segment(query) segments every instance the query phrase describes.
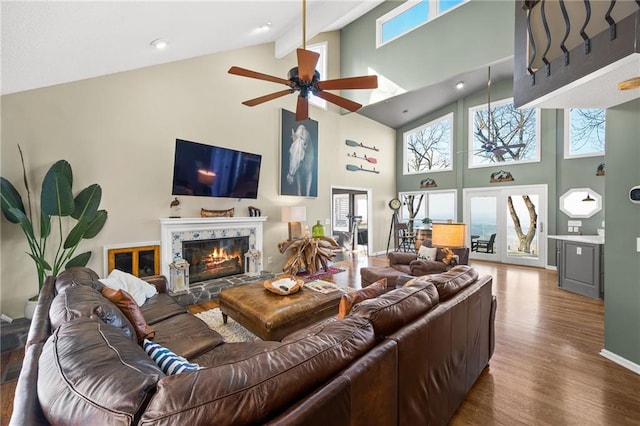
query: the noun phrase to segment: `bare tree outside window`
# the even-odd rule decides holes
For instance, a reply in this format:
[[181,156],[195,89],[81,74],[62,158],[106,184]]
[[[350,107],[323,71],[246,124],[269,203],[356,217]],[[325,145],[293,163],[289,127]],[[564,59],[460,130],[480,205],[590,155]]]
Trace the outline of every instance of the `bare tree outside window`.
[[539,161],[539,153],[537,127],[537,111],[533,109],[515,109],[511,100],[499,102],[492,106],[489,117],[486,105],[471,109],[472,123],[471,148],[472,152],[470,166],[487,166],[500,163],[515,162],[524,162]]
[[575,109],[571,108],[566,115],[565,113],[566,127],[565,137],[569,140],[565,148],[565,158],[595,155],[604,155],[606,146],[605,139],[605,135],[606,113],[605,109]]
[[508,195],[507,200],[508,208],[519,243],[518,247],[516,251],[523,253],[531,253],[531,245],[536,234],[537,226],[537,221],[538,215],[536,211],[536,207],[528,195],[522,195],[522,199],[528,211],[529,219],[528,229],[526,233],[522,230],[521,220],[514,206],[512,197]]
[[448,114],[447,116],[407,132],[404,134],[405,146],[405,174],[422,173],[430,171],[447,170],[452,170],[452,136],[451,132],[452,124],[452,114]]

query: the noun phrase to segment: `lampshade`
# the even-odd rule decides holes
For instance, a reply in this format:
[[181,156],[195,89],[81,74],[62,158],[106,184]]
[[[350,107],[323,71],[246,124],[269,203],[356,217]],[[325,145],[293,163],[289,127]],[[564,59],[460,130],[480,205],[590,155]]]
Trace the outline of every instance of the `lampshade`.
[[462,223],[432,223],[432,244],[434,247],[461,248],[465,246],[465,237],[466,225]]
[[306,207],[302,206],[288,206],[286,207],[282,207],[281,212],[281,220],[284,222],[288,222],[288,226],[289,240],[298,239],[302,237],[302,226],[301,222],[306,221]]
[[286,207],[282,207],[281,212],[281,218],[282,222],[299,222],[306,221],[306,206],[288,206]]

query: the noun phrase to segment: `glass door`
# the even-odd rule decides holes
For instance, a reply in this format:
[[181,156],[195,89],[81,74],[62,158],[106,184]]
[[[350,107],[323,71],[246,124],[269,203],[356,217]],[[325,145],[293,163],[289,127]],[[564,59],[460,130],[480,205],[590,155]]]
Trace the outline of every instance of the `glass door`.
[[546,218],[546,186],[532,186],[504,189],[502,193],[502,203],[505,240],[505,249],[503,253],[503,262],[522,265],[544,267],[546,263],[546,249],[547,243],[545,230]]
[[546,203],[547,197],[547,185],[535,185],[504,188],[464,189],[464,218],[469,227],[468,244],[471,258],[482,259],[507,263],[542,267],[546,266],[546,238],[545,227],[547,211]]
[[468,195],[468,207],[464,210],[469,213],[469,218],[465,220],[469,227],[469,246],[471,250],[471,257],[497,261],[499,260],[499,244],[496,240],[498,224],[498,194],[494,194],[490,192],[481,191]]
[[332,188],[332,235],[336,238],[339,245],[348,251],[368,253],[369,236],[368,234],[369,226],[369,194],[368,190],[362,190],[342,188]]

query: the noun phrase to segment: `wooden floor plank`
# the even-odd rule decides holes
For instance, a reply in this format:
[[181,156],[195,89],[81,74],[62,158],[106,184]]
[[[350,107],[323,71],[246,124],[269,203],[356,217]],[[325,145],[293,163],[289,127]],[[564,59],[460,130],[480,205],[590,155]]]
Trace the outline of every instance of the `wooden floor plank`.
[[[604,302],[558,289],[556,271],[476,261],[470,263],[482,274],[494,276],[493,294],[497,296],[498,304],[496,315],[496,348],[489,367],[484,371],[451,421],[450,425],[607,425],[640,425],[640,376],[598,355],[604,344]],[[370,265],[383,266],[389,264],[385,256],[371,257],[346,255],[346,259],[333,264],[347,271],[323,278],[343,286],[360,287],[359,268]],[[1,386],[1,425],[9,424],[15,381],[9,381]],[[201,305],[190,306],[189,310],[194,313],[217,307],[216,301]]]

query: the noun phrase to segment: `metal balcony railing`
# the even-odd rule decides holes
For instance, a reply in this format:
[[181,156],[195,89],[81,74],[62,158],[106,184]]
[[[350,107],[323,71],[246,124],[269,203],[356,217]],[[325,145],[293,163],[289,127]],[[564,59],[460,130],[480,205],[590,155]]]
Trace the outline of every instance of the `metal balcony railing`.
[[514,102],[517,107],[526,105],[539,98],[639,51],[640,45],[640,0],[629,1],[549,0],[516,0],[514,60]]

